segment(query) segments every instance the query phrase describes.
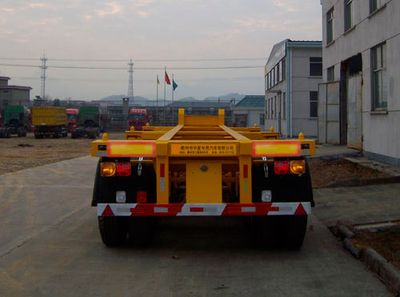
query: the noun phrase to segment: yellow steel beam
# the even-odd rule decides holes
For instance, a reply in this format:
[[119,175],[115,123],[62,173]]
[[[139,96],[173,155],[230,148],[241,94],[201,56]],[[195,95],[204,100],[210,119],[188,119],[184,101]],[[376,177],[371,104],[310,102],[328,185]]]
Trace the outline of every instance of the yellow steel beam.
[[172,139],[176,134],[177,133],[183,128],[183,125],[178,125],[164,134],[157,140],[162,141],[168,141]]
[[230,128],[224,125],[220,125],[219,127],[235,139],[244,141],[249,140],[249,139],[238,132],[237,132]]
[[155,140],[159,138],[166,133],[164,132],[166,131],[130,131],[125,134],[126,139],[129,140],[135,139],[148,140]]
[[218,125],[225,125],[225,110],[223,109],[219,109],[218,112]]
[[169,186],[170,188],[169,181],[169,156],[168,141],[162,141],[158,140],[160,141],[156,141],[156,149],[157,153],[156,164],[156,171],[157,193],[157,203],[164,204],[169,203]]
[[251,170],[252,160],[250,156],[241,156],[239,159],[239,165],[240,171],[239,169],[240,191],[240,203],[251,203],[252,201],[252,177]]

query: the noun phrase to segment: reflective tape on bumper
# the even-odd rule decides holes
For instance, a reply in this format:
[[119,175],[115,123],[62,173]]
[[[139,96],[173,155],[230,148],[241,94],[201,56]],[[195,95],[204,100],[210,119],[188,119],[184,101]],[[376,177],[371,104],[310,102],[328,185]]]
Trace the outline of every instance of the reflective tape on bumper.
[[97,215],[100,216],[268,216],[291,215],[311,215],[311,202],[272,202],[270,203],[253,203],[249,204],[233,203],[211,204],[152,204],[130,203],[99,203],[97,206]]

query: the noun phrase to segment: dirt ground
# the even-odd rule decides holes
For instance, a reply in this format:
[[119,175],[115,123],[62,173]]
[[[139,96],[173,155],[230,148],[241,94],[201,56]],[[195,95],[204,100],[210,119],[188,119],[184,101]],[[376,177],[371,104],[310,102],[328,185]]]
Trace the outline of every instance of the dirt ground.
[[374,249],[386,259],[400,269],[400,227],[399,225],[374,232],[366,230],[358,231],[356,232],[356,236],[353,240],[353,242],[356,246],[360,248],[365,247],[371,247]]
[[27,137],[0,138],[0,174],[8,173],[28,168],[56,162],[63,160],[70,159],[82,156],[88,155],[91,141],[90,139],[72,139],[69,137],[56,139],[52,138],[38,139],[34,138],[33,134],[28,134]]
[[356,184],[361,181],[371,180],[379,178],[389,177],[389,175],[377,170],[358,165],[344,159],[339,160],[309,160],[309,166],[311,171],[313,186],[313,188],[319,188],[339,186],[354,184]]

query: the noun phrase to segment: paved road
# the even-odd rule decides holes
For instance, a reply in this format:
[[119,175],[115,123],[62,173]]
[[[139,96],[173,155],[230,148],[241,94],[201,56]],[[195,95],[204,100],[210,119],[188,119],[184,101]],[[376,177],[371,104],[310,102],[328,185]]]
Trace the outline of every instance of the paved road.
[[256,250],[250,245],[243,227],[236,220],[200,222],[196,219],[183,223],[175,220],[162,222],[152,247],[145,249],[126,247],[118,249],[109,249],[103,246],[99,237],[94,209],[88,207],[96,160],[86,157],[57,163],[0,176],[0,296],[206,296],[390,296],[383,284],[360,263],[349,255],[315,216],[311,216],[311,225],[301,252]]

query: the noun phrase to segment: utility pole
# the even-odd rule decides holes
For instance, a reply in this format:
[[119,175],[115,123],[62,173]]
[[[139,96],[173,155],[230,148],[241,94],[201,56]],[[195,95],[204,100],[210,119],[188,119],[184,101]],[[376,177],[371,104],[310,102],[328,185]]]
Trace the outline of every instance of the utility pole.
[[134,97],[133,82],[133,68],[134,62],[133,64],[132,59],[130,59],[130,62],[128,64],[129,68],[128,70],[129,76],[128,91],[127,96],[133,105],[134,101]]
[[46,53],[44,53],[40,60],[41,60],[41,95],[41,99],[45,100],[46,92],[45,88],[46,84],[46,76],[47,64],[47,60],[48,60],[45,54]]

